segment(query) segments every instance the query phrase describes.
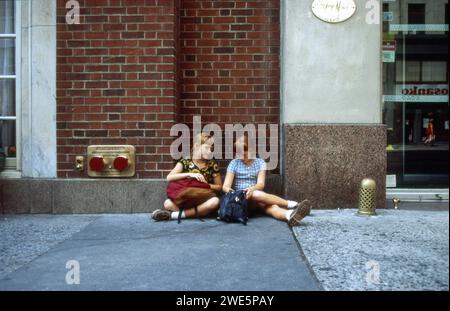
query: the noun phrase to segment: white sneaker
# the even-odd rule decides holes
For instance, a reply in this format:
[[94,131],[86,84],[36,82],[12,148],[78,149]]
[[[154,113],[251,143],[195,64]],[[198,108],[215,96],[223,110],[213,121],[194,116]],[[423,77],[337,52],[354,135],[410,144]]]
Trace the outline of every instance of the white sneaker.
[[293,211],[288,221],[288,225],[292,227],[293,226],[298,226],[303,218],[309,215],[312,208],[312,206],[309,200],[305,200],[301,202],[300,202]]
[[158,209],[154,211],[151,216],[155,221],[166,221],[171,220],[171,212],[167,210],[163,209]]

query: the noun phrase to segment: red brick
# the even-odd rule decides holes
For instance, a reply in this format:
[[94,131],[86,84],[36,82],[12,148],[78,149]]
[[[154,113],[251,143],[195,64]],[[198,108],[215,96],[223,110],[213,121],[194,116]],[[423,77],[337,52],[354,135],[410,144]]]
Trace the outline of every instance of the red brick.
[[[170,142],[174,140],[169,134],[170,127],[180,119],[191,124],[193,115],[202,115],[202,121],[222,123],[228,122],[279,122],[279,1],[237,1],[111,0],[90,0],[88,5],[82,3],[82,25],[66,25],[65,20],[65,1],[59,0],[57,11],[57,80],[58,176],[65,178],[82,177],[86,175],[73,171],[73,154],[85,152],[86,145],[96,143],[135,144],[138,158],[136,178],[163,178],[174,165],[169,153]],[[147,157],[142,154],[155,154]],[[180,12],[175,6],[180,5]]]

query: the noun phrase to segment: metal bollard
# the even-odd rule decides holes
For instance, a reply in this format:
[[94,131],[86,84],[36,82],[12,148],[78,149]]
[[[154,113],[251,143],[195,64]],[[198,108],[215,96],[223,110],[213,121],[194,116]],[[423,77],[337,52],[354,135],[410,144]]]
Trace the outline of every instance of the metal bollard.
[[369,216],[376,214],[376,182],[372,179],[365,179],[361,182],[361,186],[359,196],[359,206],[358,215]]
[[398,209],[399,202],[400,204],[400,199],[396,198],[393,198],[392,201],[393,201],[394,209],[398,210],[396,209]]

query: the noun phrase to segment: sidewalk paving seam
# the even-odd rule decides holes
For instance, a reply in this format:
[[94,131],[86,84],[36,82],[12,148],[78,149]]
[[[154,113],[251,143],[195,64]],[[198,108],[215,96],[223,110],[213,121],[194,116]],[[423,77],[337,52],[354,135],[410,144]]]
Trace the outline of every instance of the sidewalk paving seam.
[[299,252],[300,258],[305,264],[308,269],[311,276],[314,281],[319,289],[319,291],[325,291],[325,289],[322,285],[315,273],[308,259],[304,253],[301,245],[292,228],[288,229],[290,230],[292,237],[294,240]]

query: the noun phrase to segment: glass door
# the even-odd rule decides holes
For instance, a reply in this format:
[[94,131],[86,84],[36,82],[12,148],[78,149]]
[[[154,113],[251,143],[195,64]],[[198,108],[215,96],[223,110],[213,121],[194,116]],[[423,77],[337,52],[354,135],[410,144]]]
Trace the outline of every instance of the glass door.
[[388,187],[405,188],[427,188],[448,187],[449,125],[449,112],[448,27],[448,0],[383,0],[383,99],[384,103],[383,118],[388,130],[387,156],[388,160]]

